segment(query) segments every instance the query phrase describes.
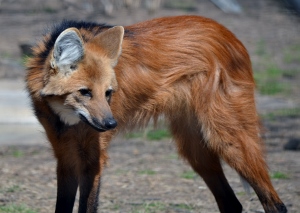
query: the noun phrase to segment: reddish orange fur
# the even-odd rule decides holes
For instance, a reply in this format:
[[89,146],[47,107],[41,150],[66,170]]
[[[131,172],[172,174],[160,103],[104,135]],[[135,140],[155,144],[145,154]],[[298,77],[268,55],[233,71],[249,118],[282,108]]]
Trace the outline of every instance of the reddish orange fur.
[[[224,27],[209,19],[193,16],[182,16],[156,19],[125,27],[131,34],[125,35],[122,46],[122,53],[115,68],[116,79],[118,84],[118,89],[113,95],[110,107],[113,115],[118,122],[118,131],[147,125],[150,119],[156,120],[162,114],[168,123],[177,145],[179,154],[190,163],[194,170],[202,176],[215,196],[221,212],[229,212],[222,200],[229,191],[220,163],[220,159],[224,160],[252,185],[267,212],[285,212],[283,205],[272,185],[268,175],[266,164],[263,157],[259,120],[255,107],[254,92],[255,88],[250,60],[247,51],[238,39]],[[95,176],[94,181],[97,183],[107,160],[107,149],[109,142],[116,131],[98,133],[85,124],[80,123],[64,130],[61,134],[57,134],[57,129],[53,128],[53,114],[40,92],[48,82],[51,71],[48,55],[46,62],[42,67],[38,62],[38,56],[31,59],[28,65],[27,85],[32,98],[38,119],[42,124],[53,147],[55,155],[58,160],[58,173],[68,171],[66,168],[75,168],[74,172],[79,181],[84,171]],[[78,80],[91,78],[107,80],[96,66],[84,59],[82,63],[85,71],[78,75]],[[89,54],[99,53],[98,58],[102,57],[101,47],[89,41],[84,45]],[[92,40],[94,36],[89,30],[79,29],[81,34]],[[46,48],[42,42],[35,50],[36,56]],[[88,200],[92,203],[97,195],[95,191]],[[240,207],[236,203],[232,203],[236,208],[231,211],[239,211]],[[232,198],[231,202],[239,202]],[[71,81],[67,85],[72,87]],[[46,35],[45,40],[50,39]]]

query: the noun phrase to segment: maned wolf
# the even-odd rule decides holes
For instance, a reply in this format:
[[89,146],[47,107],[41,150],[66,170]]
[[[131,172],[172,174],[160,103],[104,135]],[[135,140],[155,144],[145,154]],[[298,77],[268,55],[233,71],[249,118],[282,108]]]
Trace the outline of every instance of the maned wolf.
[[79,212],[97,212],[100,177],[108,159],[107,150],[111,138],[118,131],[147,125],[150,119],[156,121],[159,116],[163,115],[170,128],[179,153],[204,180],[213,194],[221,212],[233,213],[242,211],[242,206],[225,178],[220,161],[223,160],[236,170],[240,176],[252,186],[261,202],[265,212],[287,212],[286,208],[278,196],[271,183],[262,151],[262,143],[260,137],[260,126],[254,99],[254,83],[250,59],[244,46],[229,30],[212,20],[195,16],[174,17],[160,18],[124,27],[82,22],[66,21],[55,27],[34,49],[34,56],[28,61],[26,82],[35,114],[45,130],[48,138],[52,145],[57,162],[57,193],[56,212],[72,212],[78,185],[80,190]]

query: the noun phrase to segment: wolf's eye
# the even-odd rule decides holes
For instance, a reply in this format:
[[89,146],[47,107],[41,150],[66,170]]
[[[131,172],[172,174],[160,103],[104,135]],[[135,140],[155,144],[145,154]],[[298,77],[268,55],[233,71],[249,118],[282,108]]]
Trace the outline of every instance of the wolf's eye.
[[110,101],[113,91],[112,89],[108,89],[105,93],[105,96],[108,102],[110,102]]
[[90,97],[91,99],[92,95],[91,90],[87,89],[80,89],[79,91],[81,95],[88,97]]

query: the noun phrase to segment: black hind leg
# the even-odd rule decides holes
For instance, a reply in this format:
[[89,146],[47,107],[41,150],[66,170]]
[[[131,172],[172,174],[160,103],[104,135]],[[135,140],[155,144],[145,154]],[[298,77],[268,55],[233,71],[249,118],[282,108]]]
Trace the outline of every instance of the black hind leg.
[[175,125],[171,128],[177,145],[179,154],[185,159],[189,162],[192,167],[203,179],[213,194],[220,210],[220,212],[225,213],[238,213],[242,212],[242,206],[236,197],[225,176],[221,165],[219,157],[207,148],[203,140],[201,141],[202,135],[194,130],[186,129],[186,132],[182,128],[177,128],[176,129],[177,125]]

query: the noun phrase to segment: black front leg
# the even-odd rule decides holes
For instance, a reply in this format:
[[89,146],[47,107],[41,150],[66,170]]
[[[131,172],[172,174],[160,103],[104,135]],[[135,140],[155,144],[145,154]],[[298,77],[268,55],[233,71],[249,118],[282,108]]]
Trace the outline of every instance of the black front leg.
[[75,174],[75,171],[58,161],[57,170],[57,193],[56,208],[55,213],[72,213],[75,199],[78,186],[78,181]]
[[85,173],[81,175],[79,184],[80,186],[80,192],[79,209],[78,213],[96,213],[98,208],[98,203],[100,187],[100,176],[99,169],[97,169],[98,171],[96,172],[92,169],[88,170],[87,169]]

